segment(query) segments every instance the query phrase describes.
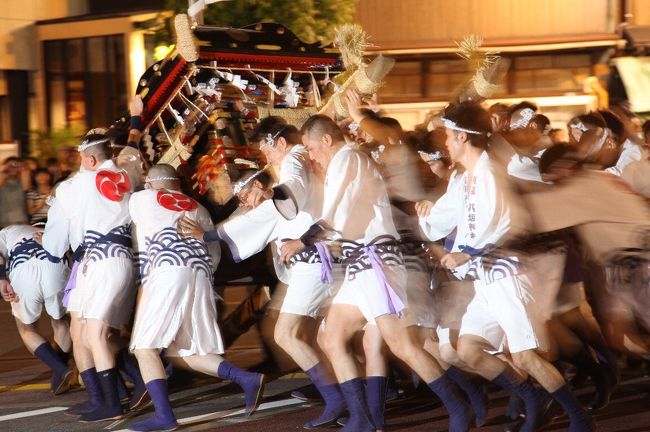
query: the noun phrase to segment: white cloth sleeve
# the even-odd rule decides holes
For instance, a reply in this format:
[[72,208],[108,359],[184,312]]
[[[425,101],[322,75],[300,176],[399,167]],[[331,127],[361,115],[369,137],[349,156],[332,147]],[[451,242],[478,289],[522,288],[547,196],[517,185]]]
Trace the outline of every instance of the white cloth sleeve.
[[437,200],[428,216],[419,218],[419,225],[425,237],[431,241],[435,241],[443,238],[449,235],[457,225],[460,219],[462,212],[462,202],[460,194],[460,188],[450,188]]
[[606,172],[613,174],[620,177],[624,170],[630,163],[641,160],[644,156],[644,152],[642,147],[628,139],[624,142],[622,151],[619,157],[615,166],[605,169]]
[[279,214],[275,208],[271,200],[266,200],[257,207],[241,215],[231,218],[217,226],[219,238],[225,242],[229,247],[235,262],[239,262],[261,251],[272,241],[278,236],[276,231]]
[[0,257],[4,258],[5,262],[7,261],[8,257],[8,251],[9,253],[7,242],[8,241],[6,233],[7,229],[3,229],[1,230],[0,231]]
[[288,190],[299,211],[304,208],[309,196],[309,180],[310,174],[305,165],[306,162],[297,155],[293,153],[289,153],[282,161],[281,171],[279,185]]
[[[55,197],[51,206],[48,212],[48,217],[42,239],[42,243],[43,247],[49,254],[58,258],[62,258],[70,247],[70,241],[69,237],[70,231],[70,218],[66,211],[66,204],[63,199],[59,197]],[[60,188],[64,187],[65,183],[58,187]]]

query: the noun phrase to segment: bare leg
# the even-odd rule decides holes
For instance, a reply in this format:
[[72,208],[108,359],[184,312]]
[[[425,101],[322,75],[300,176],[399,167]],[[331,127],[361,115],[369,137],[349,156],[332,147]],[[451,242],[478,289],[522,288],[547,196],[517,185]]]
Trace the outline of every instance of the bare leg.
[[449,431],[467,431],[474,420],[474,415],[470,407],[464,400],[458,387],[444,372],[436,360],[425,351],[422,344],[416,342],[408,329],[401,323],[395,315],[382,315],[376,319],[377,325],[389,348],[394,354],[408,365],[429,387],[443,402],[449,413]]
[[427,383],[434,381],[442,375],[443,371],[439,364],[415,341],[407,329],[400,323],[395,315],[384,315],[376,318],[377,326],[390,350],[399,358],[403,361]]
[[566,326],[562,320],[557,317],[553,317],[549,322],[549,328],[554,347],[553,351],[547,358],[551,361],[555,361],[560,358],[569,359],[582,348],[583,344],[581,340]]
[[527,350],[520,352],[511,354],[515,365],[527,372],[539,382],[542,387],[549,393],[553,393],[566,384],[562,376],[556,368],[552,366],[549,362],[543,359],[533,350]]
[[70,386],[70,382],[71,370],[68,368],[67,363],[53,348],[50,342],[40,335],[36,328],[36,323],[28,324],[23,324],[20,320],[16,319],[17,328],[20,336],[28,350],[52,370],[51,391],[56,395],[67,392]]
[[36,349],[43,343],[47,342],[45,338],[44,338],[37,332],[35,323],[33,324],[23,324],[20,320],[16,319],[16,324],[18,332],[23,342],[32,355]]
[[377,326],[369,325],[365,328],[363,339],[363,346],[365,357],[365,373],[366,377],[377,376],[388,377],[388,362],[386,348],[387,348],[380,332]]
[[297,365],[293,360],[275,341],[275,327],[280,313],[278,309],[274,309],[268,308],[265,313],[263,318],[259,326],[260,334],[265,345],[276,365],[279,373],[286,373],[294,371],[297,369]]
[[184,357],[166,357],[171,361],[173,365],[184,369],[196,371],[211,376],[218,377],[217,372],[220,364],[224,360],[222,356],[215,354],[207,354],[205,355],[195,355]]
[[86,322],[86,332],[92,353],[95,365],[98,372],[113,368],[115,367],[115,356],[109,343],[110,327],[104,322],[99,320],[89,319]]
[[103,403],[92,411],[81,416],[79,420],[90,422],[120,418],[123,412],[120,400],[119,389],[119,382],[121,378],[116,367],[115,355],[111,348],[109,340],[111,333],[110,327],[104,321],[93,319],[86,319],[86,334],[87,338],[95,365],[100,386],[103,397]]
[[310,369],[320,362],[318,354],[314,348],[300,337],[304,327],[311,318],[294,314],[281,312],[277,321],[274,334],[276,343],[296,362],[301,369],[305,371]]
[[166,374],[165,369],[159,355],[159,351],[154,349],[137,349],[133,352],[138,361],[143,379],[145,383],[158,379],[166,379]]
[[330,360],[346,402],[350,416],[344,429],[346,431],[364,432],[375,430],[368,408],[365,387],[363,382],[359,377],[358,369],[351,343],[356,332],[363,327],[366,321],[359,309],[355,306],[343,304],[333,304],[330,308],[326,321],[326,328],[323,342],[324,350]]
[[80,318],[78,312],[71,312],[70,331],[73,347],[73,355],[76,365],[80,372],[80,376],[84,383],[88,394],[89,399],[86,401],[71,407],[66,411],[67,414],[74,415],[84,414],[92,411],[102,404],[103,400],[103,396],[90,349],[86,344],[87,339],[85,333],[86,321]]
[[86,343],[85,327],[86,325],[85,320],[81,319],[77,312],[72,312],[71,315],[70,332],[73,345],[73,355],[78,369],[82,372],[92,368],[95,366],[92,354],[89,347]]
[[447,361],[445,361],[441,352],[439,343],[436,335],[434,329],[414,326],[409,328],[416,342],[423,347],[425,351],[431,355],[436,360],[443,370],[447,370],[450,365]]
[[66,353],[70,352],[72,348],[72,342],[70,332],[70,327],[66,319],[51,319],[51,324],[53,331],[54,339],[57,344],[62,351]]
[[343,397],[333,379],[333,375],[330,369],[329,364],[320,351],[306,341],[312,341],[316,345],[314,334],[317,329],[316,321],[310,317],[289,313],[280,312],[275,331],[275,340],[292,358],[302,370],[306,372],[324,400],[326,405],[321,415],[305,424],[306,429],[329,426],[334,424],[345,408]]
[[208,354],[204,355],[193,355],[185,357],[169,357],[173,364],[180,367],[187,368],[209,375],[232,381],[241,386],[244,392],[246,403],[246,407],[245,411],[246,415],[251,415],[257,408],[262,398],[265,381],[265,377],[261,374],[248,372],[236,367],[226,360],[221,355],[215,354]]
[[327,319],[327,323],[323,342],[326,353],[330,360],[339,383],[351,380],[359,376],[357,365],[350,343],[356,332],[361,329],[366,321],[357,307],[343,304],[335,304],[331,306]]

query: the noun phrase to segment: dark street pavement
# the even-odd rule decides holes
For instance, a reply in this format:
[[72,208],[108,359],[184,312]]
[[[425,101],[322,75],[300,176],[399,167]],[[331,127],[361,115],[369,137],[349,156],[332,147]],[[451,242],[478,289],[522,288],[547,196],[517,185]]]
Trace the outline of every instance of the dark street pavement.
[[[0,306],[0,323],[2,330],[0,337],[0,431],[31,431],[73,432],[77,431],[126,430],[129,424],[151,414],[152,408],[147,408],[137,415],[116,423],[83,424],[61,412],[66,408],[85,399],[85,392],[78,388],[66,394],[54,397],[49,391],[49,372],[23,348],[16,332],[8,305],[2,302]],[[172,404],[183,431],[204,431],[261,432],[302,430],[301,425],[318,414],[321,407],[290,398],[290,391],[305,385],[307,381],[302,373],[282,377],[267,386],[264,402],[257,413],[249,418],[242,417],[243,398],[236,387],[210,378],[198,377],[184,388],[175,390],[172,395]],[[624,371],[622,382],[609,407],[597,414],[599,430],[603,432],[650,432],[650,380],[642,370]],[[424,394],[419,396],[403,396],[389,403],[387,407],[387,431],[421,431],[434,432],[447,430],[446,412],[432,396]],[[260,362],[262,356],[259,347],[259,336],[252,330],[226,356],[236,364],[246,367]],[[480,431],[493,432],[502,431],[507,422],[503,414],[507,400],[503,391],[491,392],[490,421]],[[565,419],[559,417],[546,431],[567,431],[568,427]],[[591,397],[591,386],[579,390],[580,399],[586,403]],[[47,321],[42,319],[40,325],[47,334]]]

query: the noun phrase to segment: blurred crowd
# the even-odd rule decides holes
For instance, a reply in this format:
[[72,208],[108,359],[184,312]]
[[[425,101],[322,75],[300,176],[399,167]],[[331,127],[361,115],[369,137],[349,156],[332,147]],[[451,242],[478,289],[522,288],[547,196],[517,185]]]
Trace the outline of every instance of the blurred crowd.
[[79,166],[78,152],[73,148],[60,151],[58,158],[52,157],[42,160],[32,157],[10,157],[2,161],[0,173],[0,227],[18,223],[43,224],[47,221],[48,203],[48,198],[51,194],[54,185],[64,180],[73,172],[77,171]]

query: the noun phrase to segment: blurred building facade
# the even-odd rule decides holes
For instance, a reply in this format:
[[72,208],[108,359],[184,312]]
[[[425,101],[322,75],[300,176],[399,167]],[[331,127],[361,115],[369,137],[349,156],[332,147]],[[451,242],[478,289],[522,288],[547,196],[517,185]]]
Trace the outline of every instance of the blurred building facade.
[[3,0],[0,10],[0,142],[18,142],[22,154],[27,154],[30,131],[54,130],[74,126],[81,130],[109,123],[125,110],[129,94],[133,94],[140,76],[151,59],[152,47],[147,51],[145,31],[142,24],[156,19],[164,9],[164,0]]
[[428,111],[443,106],[470,74],[467,62],[456,55],[456,43],[472,33],[484,37],[484,46],[510,61],[510,67],[501,90],[494,97],[494,101],[517,102],[524,99],[536,101],[555,122],[563,122],[570,113],[607,104],[606,88],[609,80],[611,59],[622,54],[643,54],[649,40],[647,30],[650,24],[650,0],[546,0],[542,1],[502,0],[359,0],[356,18],[370,35],[375,46],[372,50],[395,57],[397,62],[380,94],[380,100],[386,109],[407,127],[420,123]]
[[[359,0],[356,19],[372,37],[375,52],[383,52],[396,58],[397,62],[380,93],[380,100],[390,112],[408,127],[421,122],[427,112],[444,104],[468,75],[467,64],[455,54],[456,42],[471,34],[482,35],[485,48],[499,52],[511,62],[504,87],[494,98],[513,102],[523,99],[533,99],[557,122],[569,111],[598,106],[609,95],[598,92],[610,78],[611,57],[622,54],[647,55],[650,23],[650,0]],[[29,131],[57,129],[74,125],[84,128],[106,125],[122,113],[140,75],[153,60],[154,44],[145,29],[166,13],[163,0],[3,0],[0,10],[0,142],[18,141],[23,153],[27,153]]]

